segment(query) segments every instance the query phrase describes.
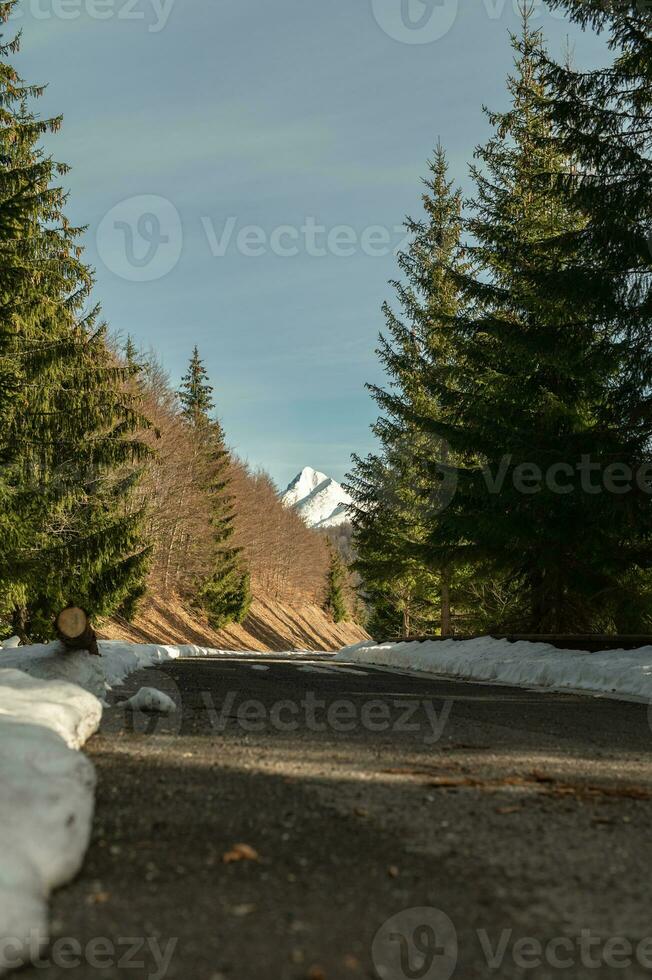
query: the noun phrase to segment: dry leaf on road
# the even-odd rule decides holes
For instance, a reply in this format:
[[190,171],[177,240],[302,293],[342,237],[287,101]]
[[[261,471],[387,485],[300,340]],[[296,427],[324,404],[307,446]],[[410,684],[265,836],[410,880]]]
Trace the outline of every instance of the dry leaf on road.
[[245,844],[235,844],[232,849],[224,853],[222,859],[223,863],[227,864],[245,861],[259,861],[260,857],[257,851],[249,845]]

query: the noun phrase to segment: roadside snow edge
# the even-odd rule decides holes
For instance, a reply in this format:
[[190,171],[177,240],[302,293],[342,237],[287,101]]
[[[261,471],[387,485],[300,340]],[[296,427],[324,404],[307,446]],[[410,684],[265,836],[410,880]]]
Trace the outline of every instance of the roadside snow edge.
[[652,646],[631,650],[612,650],[593,653],[583,651],[558,649],[548,644],[523,641],[511,642],[490,637],[471,639],[377,644],[370,642],[342,649],[336,656],[336,660],[445,675],[466,680],[554,690],[582,691],[627,699],[632,697],[652,701]]

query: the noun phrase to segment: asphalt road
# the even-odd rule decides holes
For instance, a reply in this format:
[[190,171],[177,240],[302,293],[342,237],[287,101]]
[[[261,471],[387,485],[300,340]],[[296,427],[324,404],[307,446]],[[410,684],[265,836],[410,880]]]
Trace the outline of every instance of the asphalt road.
[[652,737],[646,706],[570,695],[548,695],[335,664],[329,657],[291,660],[247,655],[238,658],[180,662],[131,678],[126,696],[142,685],[165,689],[179,705],[174,717],[149,719],[113,708],[88,748],[100,778],[93,841],[80,879],[54,897],[54,942],[49,961],[22,973],[24,978],[167,977],[176,980],[351,980],[438,980],[649,977],[652,973],[651,863]]

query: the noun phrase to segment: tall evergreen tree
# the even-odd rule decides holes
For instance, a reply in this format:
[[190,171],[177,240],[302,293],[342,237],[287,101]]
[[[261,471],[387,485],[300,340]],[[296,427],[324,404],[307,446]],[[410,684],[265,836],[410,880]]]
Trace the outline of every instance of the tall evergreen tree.
[[[624,411],[623,392],[629,391],[629,406],[647,395],[639,385],[649,356],[622,308],[632,267],[614,278],[614,267],[601,269],[606,281],[599,287],[596,271],[600,253],[583,189],[568,195],[563,188],[578,188],[577,165],[570,140],[556,139],[554,107],[541,34],[531,30],[526,6],[522,37],[512,39],[517,53],[516,74],[508,81],[513,104],[507,113],[489,113],[496,135],[477,152],[483,166],[473,170],[478,189],[467,227],[475,243],[466,250],[473,265],[469,273],[454,275],[465,301],[446,329],[450,351],[446,371],[432,373],[428,388],[441,410],[438,418],[424,418],[423,426],[448,440],[458,461],[458,493],[431,533],[432,556],[463,556],[477,567],[485,563],[513,597],[504,610],[503,627],[548,632],[614,628],[623,623],[623,610],[627,609],[629,625],[646,623],[647,582],[636,570],[646,566],[650,516],[640,493],[624,495],[591,486],[592,471],[605,472],[610,464],[640,465],[646,461],[650,434],[631,426]],[[608,239],[608,221],[603,218],[601,236]],[[597,247],[585,251],[587,240]]]
[[135,377],[143,370],[143,361],[140,353],[131,335],[128,335],[124,348],[124,358],[131,377]]
[[[145,423],[125,389],[126,376],[110,355],[97,308],[85,308],[94,282],[82,260],[79,235],[64,216],[66,198],[55,182],[67,170],[43,154],[38,144],[42,134],[59,129],[60,119],[40,121],[28,109],[29,102],[41,94],[42,89],[24,84],[8,61],[19,45],[12,41],[0,44],[0,293],[0,354],[5,375],[0,396],[0,414],[2,418],[0,491],[5,505],[0,531],[0,579],[2,615],[13,618],[14,628],[35,637],[51,636],[53,615],[69,601],[83,605],[93,614],[129,612],[143,591],[149,551],[143,540],[143,512],[134,507],[132,494],[146,450],[136,432]],[[0,18],[6,23],[15,4],[0,4]]]
[[[568,160],[542,141],[552,131],[547,95],[538,65],[543,48],[542,35],[529,27],[529,7],[524,6],[522,36],[511,38],[516,54],[516,72],[507,80],[512,106],[504,113],[487,112],[495,134],[476,154],[482,164],[471,169],[478,189],[466,228],[474,244],[466,250],[473,267],[457,281],[464,297],[463,312],[450,323],[451,369],[448,376],[436,375],[433,395],[442,407],[446,434],[459,459],[457,495],[431,538],[434,548],[467,556],[477,569],[488,562],[491,577],[503,581],[516,600],[506,610],[512,621],[501,625],[546,632],[569,628],[581,620],[580,595],[586,591],[576,575],[573,591],[571,583],[576,552],[573,541],[584,506],[580,494],[562,495],[544,484],[534,494],[519,476],[548,469],[552,464],[568,465],[573,439],[582,432],[590,415],[592,376],[585,340],[569,328],[569,310],[559,299],[553,285],[565,261],[559,250],[542,252],[538,244],[582,226],[581,217],[554,194],[554,176],[568,170]],[[492,486],[490,474],[503,481]]]
[[221,425],[211,414],[214,410],[213,391],[196,345],[179,394],[184,416],[196,432],[199,452],[205,455],[210,475],[209,486],[212,504],[212,524],[215,546],[215,561],[213,573],[198,586],[198,598],[213,627],[219,629],[231,622],[243,622],[249,611],[252,599],[249,573],[244,564],[241,550],[230,545],[234,532],[234,514],[233,501],[229,491],[228,471],[230,460]]
[[331,549],[331,557],[327,585],[327,593],[325,605],[325,609],[337,624],[348,621],[350,617],[345,595],[346,579],[346,570],[342,559],[335,549]]
[[228,470],[230,462],[219,423],[214,422],[210,425],[203,427],[204,446],[209,455],[212,478],[209,486],[212,504],[212,523],[215,546],[214,571],[200,587],[199,598],[212,626],[219,629],[231,622],[242,623],[248,614],[252,600],[250,576],[245,564],[241,549],[232,546],[231,542],[234,532],[234,516],[233,501],[229,491]]
[[209,382],[208,373],[201,359],[197,345],[195,346],[191,358],[187,374],[183,377],[179,396],[183,412],[188,421],[198,429],[213,424],[211,418],[214,411],[213,389]]
[[387,636],[416,632],[451,631],[450,588],[452,573],[449,560],[426,555],[425,546],[439,512],[446,504],[450,486],[446,442],[421,425],[421,419],[438,417],[440,407],[427,388],[430,372],[445,369],[447,360],[446,339],[442,327],[457,311],[459,291],[450,270],[464,270],[464,260],[460,243],[462,198],[449,179],[445,151],[438,145],[425,185],[424,202],[425,218],[407,222],[412,244],[398,259],[406,281],[394,283],[404,315],[402,320],[385,304],[387,336],[381,336],[378,354],[390,381],[387,389],[371,386],[372,394],[384,413],[373,430],[380,442],[381,452],[364,460],[354,456],[355,467],[348,484],[357,504],[354,520],[358,557],[356,565],[372,608],[371,630]]
[[[586,218],[581,231],[567,236],[562,244],[568,257],[566,273],[555,285],[569,309],[579,310],[575,330],[594,331],[594,356],[601,363],[601,403],[591,422],[591,441],[585,448],[591,465],[601,474],[611,465],[636,474],[632,489],[610,493],[601,509],[596,499],[586,502],[596,514],[594,544],[595,563],[603,570],[598,596],[618,631],[640,631],[649,628],[652,612],[651,582],[652,542],[649,473],[652,426],[652,46],[652,5],[638,0],[553,0],[552,7],[560,7],[583,27],[591,26],[606,34],[614,61],[606,68],[584,72],[544,59],[544,74],[551,93],[551,115],[556,126],[549,140],[555,150],[573,159],[574,167],[557,180],[556,191]],[[555,240],[549,247],[560,248]]]

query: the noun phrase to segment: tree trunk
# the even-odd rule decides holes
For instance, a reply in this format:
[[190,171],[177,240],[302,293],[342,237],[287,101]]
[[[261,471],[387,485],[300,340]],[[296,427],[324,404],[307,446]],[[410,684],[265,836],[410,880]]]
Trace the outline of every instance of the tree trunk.
[[95,632],[85,611],[78,607],[68,607],[58,615],[55,626],[60,640],[68,652],[85,650],[95,656],[100,656]]
[[19,637],[23,643],[23,644],[28,643],[28,633],[27,610],[22,606],[20,607],[15,607],[12,614],[12,627],[15,635]]
[[411,624],[411,611],[410,604],[409,600],[406,600],[403,610],[403,636],[408,638],[410,634]]
[[442,569],[441,578],[441,636],[452,636],[452,623],[450,597],[450,572],[446,567]]

